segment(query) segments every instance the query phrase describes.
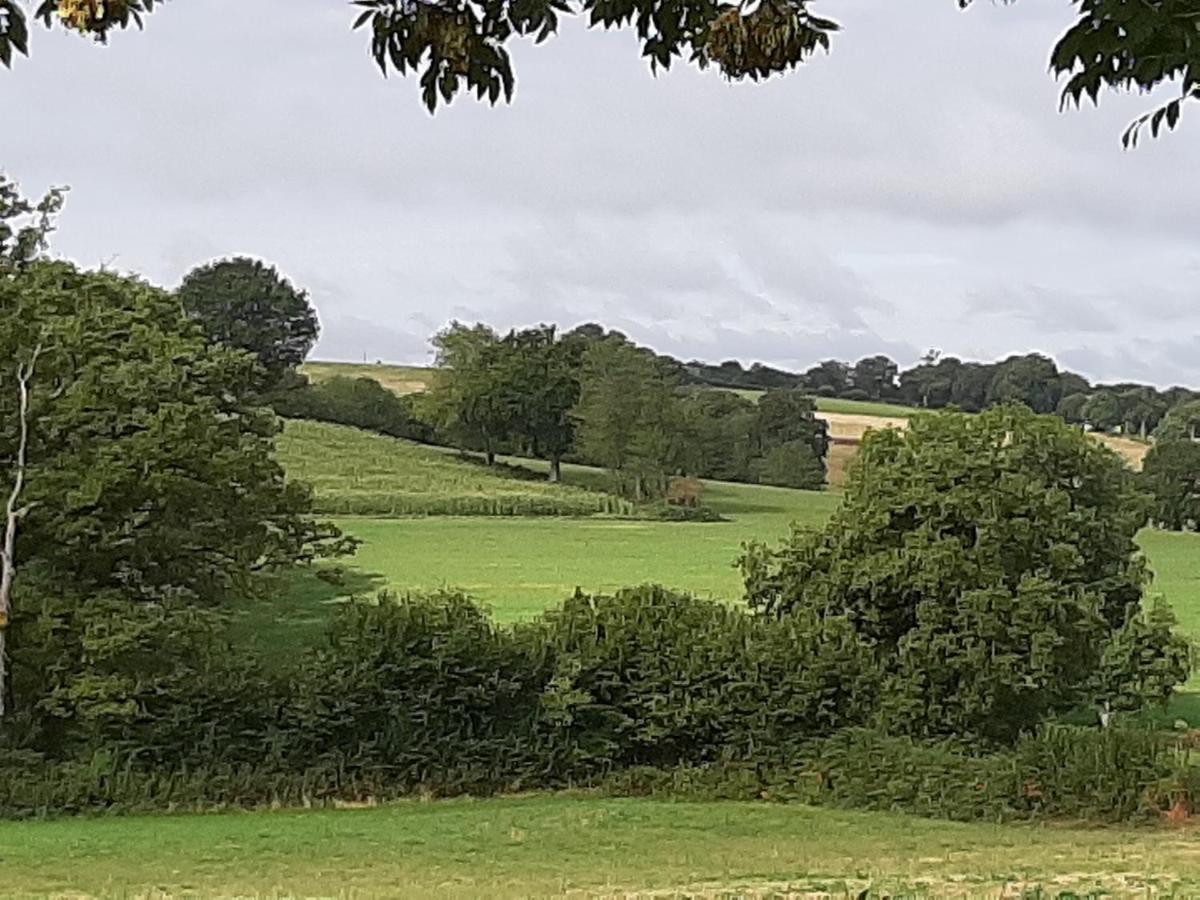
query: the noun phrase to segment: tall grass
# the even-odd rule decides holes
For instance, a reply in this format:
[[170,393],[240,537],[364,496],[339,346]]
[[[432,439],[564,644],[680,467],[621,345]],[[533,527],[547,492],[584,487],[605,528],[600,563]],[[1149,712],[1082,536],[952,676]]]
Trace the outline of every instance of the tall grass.
[[394,516],[635,516],[634,504],[610,494],[575,487],[511,478],[427,447],[342,426],[291,420],[278,440],[278,457],[289,475],[314,487],[316,512],[329,515]]

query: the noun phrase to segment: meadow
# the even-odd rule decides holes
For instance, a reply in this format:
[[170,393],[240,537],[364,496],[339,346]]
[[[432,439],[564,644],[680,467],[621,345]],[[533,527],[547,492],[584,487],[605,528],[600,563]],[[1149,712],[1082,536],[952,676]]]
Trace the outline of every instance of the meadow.
[[36,824],[0,822],[5,897],[236,897],[623,897],[976,897],[1195,896],[1200,889],[1200,855],[1189,833],[1153,830],[973,825],[789,805],[600,798],[577,793],[478,800],[410,801],[370,809],[239,813],[65,820]]

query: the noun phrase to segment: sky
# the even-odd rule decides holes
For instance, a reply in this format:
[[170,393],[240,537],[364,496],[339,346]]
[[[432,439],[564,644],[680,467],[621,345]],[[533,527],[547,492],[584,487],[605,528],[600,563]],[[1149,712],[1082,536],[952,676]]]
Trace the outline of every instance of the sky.
[[34,30],[29,58],[0,73],[0,165],[30,196],[59,183],[72,188],[52,247],[80,264],[131,271],[171,288],[196,264],[236,254],[263,257],[308,291],[323,323],[316,359],[429,362],[428,336],[454,319],[508,327],[599,321],[657,349],[686,359],[760,361],[795,370],[829,357],[852,360],[881,351],[909,366],[929,347],[972,360],[1039,350],[1091,378],[1200,386],[1200,179],[1193,177],[1200,144],[1200,103],[1168,137],[1126,152],[1119,141],[1126,124],[1160,98],[1106,95],[1099,107],[1059,112],[1057,84],[1046,69],[1050,47],[1073,19],[1069,2],[976,3],[964,13],[953,0],[817,0],[812,9],[843,24],[830,53],[768,83],[733,83],[681,63],[653,77],[631,32],[590,30],[570,21],[547,44],[515,46],[517,89],[512,105],[491,107],[464,96],[432,117],[423,109],[415,78],[382,78],[344,0],[196,0],[168,4],[148,18],[145,33],[118,33],[102,48],[75,34]]

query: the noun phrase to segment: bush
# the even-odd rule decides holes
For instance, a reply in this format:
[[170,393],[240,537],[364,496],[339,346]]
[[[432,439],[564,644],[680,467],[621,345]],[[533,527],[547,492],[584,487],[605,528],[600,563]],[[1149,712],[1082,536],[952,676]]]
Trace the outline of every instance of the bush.
[[898,812],[961,821],[1007,821],[1052,818],[1111,823],[1159,819],[1170,810],[1194,810],[1200,797],[1200,780],[1186,753],[1161,736],[1143,730],[1052,727],[1023,739],[1012,749],[980,755],[955,742],[918,741],[865,729],[850,729],[809,743],[784,765],[768,766],[740,761],[668,769],[630,768],[605,778],[601,787],[610,794],[714,800],[777,800],[853,809]]
[[353,602],[340,611],[331,627],[328,643],[302,678],[300,691],[287,722],[289,760],[294,767],[323,766],[343,771],[383,777],[394,789],[411,790],[422,787],[443,792],[485,791],[517,786],[526,772],[535,770],[532,737],[545,670],[536,650],[495,626],[485,612],[460,594],[444,594],[426,598],[381,597],[377,603]]
[[798,741],[866,719],[878,676],[872,657],[843,622],[771,622],[754,619],[724,605],[648,586],[620,591],[615,597],[594,597],[578,594],[543,620],[555,672],[545,704],[577,759],[586,760],[586,770],[610,770],[638,766],[668,767],[731,758],[782,758]]
[[389,799],[416,793],[441,795],[596,784],[607,791],[701,797],[767,798],[965,819],[1066,816],[1114,822],[1191,806],[1199,785],[1184,756],[1157,735],[1135,730],[1044,729],[999,752],[982,753],[966,740],[923,741],[870,729],[888,663],[845,618],[798,613],[775,619],[746,615],[726,606],[646,585],[606,597],[577,595],[539,621],[510,630],[497,628],[483,610],[459,594],[350,603],[338,611],[324,647],[288,680],[270,678],[213,647],[199,627],[173,645],[161,678],[127,694],[115,711],[92,708],[83,731],[64,719],[70,752],[52,755],[47,734],[8,725],[0,738],[0,816],[22,816],[97,810],[185,809]]

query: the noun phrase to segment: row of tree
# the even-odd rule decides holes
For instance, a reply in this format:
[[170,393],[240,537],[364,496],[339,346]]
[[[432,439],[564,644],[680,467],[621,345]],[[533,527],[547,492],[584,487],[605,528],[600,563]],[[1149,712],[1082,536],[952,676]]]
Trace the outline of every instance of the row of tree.
[[1054,413],[1074,424],[1082,424],[1096,430],[1146,436],[1158,426],[1172,408],[1198,397],[1195,391],[1180,386],[1164,390],[1134,382],[1094,386],[1080,374],[1060,370],[1052,359],[1037,353],[1015,355],[993,363],[971,362],[929,351],[913,368],[902,370],[896,361],[882,355],[868,356],[852,364],[832,359],[821,362],[798,374],[756,363],[745,369],[737,360],[711,365],[694,361],[681,365],[689,382],[727,388],[763,390],[780,387],[803,389],[817,396],[867,401],[882,401],[930,409],[953,407],[975,413],[996,405],[1018,402],[1039,413]]
[[484,453],[490,463],[498,453],[513,452],[549,460],[551,481],[559,478],[563,459],[572,458],[607,468],[618,490],[640,501],[663,495],[671,475],[686,475],[817,488],[823,483],[827,437],[824,423],[816,418],[814,404],[801,390],[770,391],[756,404],[732,394],[685,389],[678,364],[628,340],[624,335],[588,326],[560,335],[552,325],[498,334],[486,325],[453,324],[432,339],[437,351],[437,375],[423,407],[443,439],[455,446]]

